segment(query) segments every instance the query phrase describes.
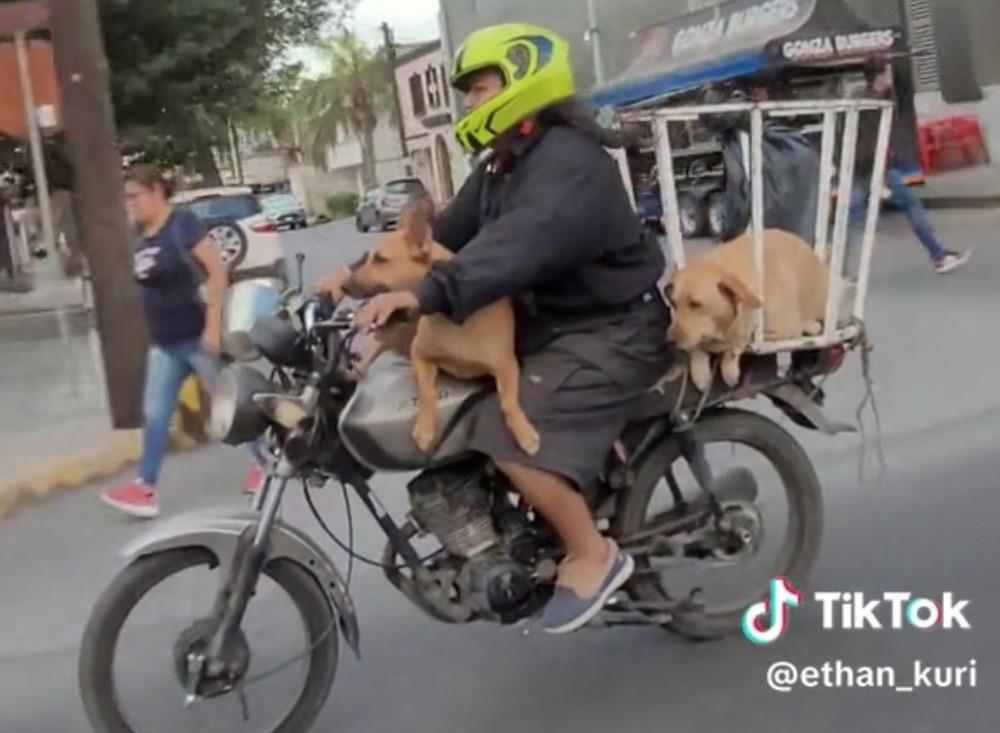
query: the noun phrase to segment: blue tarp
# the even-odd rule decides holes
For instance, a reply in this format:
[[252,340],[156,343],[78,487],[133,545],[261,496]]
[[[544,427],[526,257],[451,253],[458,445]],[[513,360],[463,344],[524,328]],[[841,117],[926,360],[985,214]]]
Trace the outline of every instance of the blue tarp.
[[673,69],[665,71],[658,75],[643,75],[639,78],[619,80],[595,91],[588,101],[595,107],[618,107],[716,82],[755,74],[764,68],[766,64],[765,53],[761,50],[751,51],[691,68]]

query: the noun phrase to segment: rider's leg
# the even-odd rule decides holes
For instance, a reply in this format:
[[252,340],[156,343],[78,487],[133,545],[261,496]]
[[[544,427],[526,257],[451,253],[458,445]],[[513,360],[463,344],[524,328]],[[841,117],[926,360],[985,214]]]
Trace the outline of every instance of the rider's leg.
[[548,521],[558,534],[567,552],[567,562],[564,567],[572,567],[572,572],[561,574],[560,583],[569,587],[582,597],[595,593],[606,571],[610,553],[609,545],[599,532],[583,497],[563,478],[555,474],[513,462],[501,462],[498,467],[511,481],[518,492]]
[[601,536],[582,496],[565,480],[559,476],[514,462],[499,462],[499,466],[526,500],[551,523],[564,543],[568,555],[559,568],[559,576],[552,596],[545,608],[541,621],[545,631],[551,633],[568,633],[583,627],[598,614],[615,591],[627,582],[634,568],[634,563],[630,556],[619,551],[615,544]]

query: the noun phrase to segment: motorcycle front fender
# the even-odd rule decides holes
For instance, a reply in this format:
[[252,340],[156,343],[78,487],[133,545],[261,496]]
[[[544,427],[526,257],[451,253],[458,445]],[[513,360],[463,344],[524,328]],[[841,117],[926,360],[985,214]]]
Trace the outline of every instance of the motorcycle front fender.
[[[183,514],[163,521],[125,547],[122,554],[128,562],[163,551],[186,548],[204,548],[214,556],[220,567],[222,577],[226,578],[236,556],[241,536],[259,520],[259,515],[250,511],[234,512],[230,506]],[[345,640],[359,658],[359,630],[355,607],[341,574],[333,562],[319,546],[301,530],[276,519],[271,527],[268,560],[285,559],[295,562],[312,575],[327,596],[336,615],[338,624]]]

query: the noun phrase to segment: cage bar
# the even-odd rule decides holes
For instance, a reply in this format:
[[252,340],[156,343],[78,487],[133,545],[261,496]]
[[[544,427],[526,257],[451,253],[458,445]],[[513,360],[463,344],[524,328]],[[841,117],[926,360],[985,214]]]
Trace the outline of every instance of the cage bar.
[[664,119],[658,121],[655,127],[657,151],[657,163],[663,212],[666,219],[664,228],[668,235],[668,241],[674,266],[679,269],[686,264],[685,250],[680,227],[679,208],[674,175],[672,150],[669,137],[669,120]]

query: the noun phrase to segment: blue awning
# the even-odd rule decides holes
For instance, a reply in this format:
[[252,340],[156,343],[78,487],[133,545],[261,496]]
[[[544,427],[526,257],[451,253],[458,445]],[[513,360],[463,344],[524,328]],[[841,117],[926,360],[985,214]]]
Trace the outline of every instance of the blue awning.
[[588,101],[595,107],[618,107],[634,104],[643,100],[679,92],[712,83],[754,74],[762,70],[767,65],[764,50],[755,50],[693,67],[666,70],[659,74],[645,74],[637,78],[619,80],[594,91]]

